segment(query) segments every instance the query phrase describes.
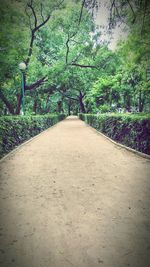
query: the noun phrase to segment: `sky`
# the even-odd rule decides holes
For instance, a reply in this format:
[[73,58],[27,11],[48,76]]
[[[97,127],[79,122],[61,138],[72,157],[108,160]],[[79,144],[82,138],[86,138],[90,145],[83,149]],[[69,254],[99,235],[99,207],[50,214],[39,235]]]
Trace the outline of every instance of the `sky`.
[[[98,11],[97,13],[95,10],[94,14],[95,18],[95,23],[99,26],[101,25],[108,26],[108,22],[109,12],[108,8],[105,6],[108,5],[108,1],[104,0],[99,0],[100,4]],[[127,33],[126,33],[123,31],[124,25],[120,25],[122,26],[117,26],[115,30],[113,32],[112,36],[108,36],[108,33],[107,35],[103,33],[102,34],[101,39],[105,40],[110,41],[109,48],[113,50],[115,50],[117,43],[119,40],[124,39],[127,37]]]

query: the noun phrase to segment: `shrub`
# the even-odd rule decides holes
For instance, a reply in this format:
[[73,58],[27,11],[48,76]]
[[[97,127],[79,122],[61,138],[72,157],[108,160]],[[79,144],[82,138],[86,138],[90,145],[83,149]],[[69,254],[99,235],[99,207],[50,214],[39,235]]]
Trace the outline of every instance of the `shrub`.
[[18,116],[4,116],[0,117],[0,157],[4,156],[4,155],[23,142],[38,134],[44,130],[57,123],[65,118],[64,114],[57,115],[47,114],[48,115]]
[[106,113],[110,111],[111,107],[105,104],[104,105],[100,105],[99,108],[100,112],[102,113]]
[[102,114],[98,115],[88,114],[79,114],[79,118],[83,120],[90,125],[95,128],[99,131],[103,133],[107,136],[120,143],[132,148],[136,150],[150,155],[150,114],[131,114],[125,113],[127,114]]

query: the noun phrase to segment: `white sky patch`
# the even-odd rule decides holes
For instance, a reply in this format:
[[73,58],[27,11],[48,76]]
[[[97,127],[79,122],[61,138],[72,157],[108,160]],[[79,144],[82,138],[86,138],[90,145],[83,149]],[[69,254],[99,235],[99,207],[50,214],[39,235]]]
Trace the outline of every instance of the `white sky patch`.
[[[109,34],[108,33],[108,26],[109,22],[108,20],[109,16],[109,12],[108,5],[109,2],[104,0],[99,0],[99,6],[98,11],[99,12],[95,11],[95,21],[96,25],[100,26],[101,27],[100,30],[102,34],[100,38],[101,38],[102,41],[105,40],[109,42],[109,48],[113,50],[115,49],[119,40],[126,39],[127,35],[127,32],[124,31],[124,25],[116,26],[116,27],[113,31],[111,35]],[[104,27],[104,28],[102,27],[103,25]]]

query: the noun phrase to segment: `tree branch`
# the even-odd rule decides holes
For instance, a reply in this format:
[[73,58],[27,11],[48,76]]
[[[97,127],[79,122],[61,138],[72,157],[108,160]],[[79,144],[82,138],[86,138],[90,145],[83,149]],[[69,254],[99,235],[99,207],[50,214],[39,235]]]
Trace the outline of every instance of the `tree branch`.
[[59,92],[60,93],[65,97],[71,99],[75,101],[78,101],[78,99],[70,96],[66,95],[64,91],[63,93],[62,91],[57,89]]
[[127,0],[127,2],[133,14],[133,19],[132,23],[134,23],[136,19],[136,15],[133,8],[132,3],[131,5],[130,0]]
[[112,16],[114,5],[115,7],[115,0],[113,0],[111,4],[110,11],[109,12],[110,16],[109,21],[109,29],[111,29],[113,25],[112,18],[113,20],[113,14]]
[[30,31],[32,31],[31,19],[31,15],[29,15],[27,10],[27,6],[26,4],[25,12],[29,19],[29,23]]
[[37,31],[43,26],[47,23],[50,18],[51,15],[48,15],[48,16],[44,21],[34,28],[34,33]]
[[25,61],[26,65],[28,66],[30,60],[31,54],[32,56],[33,45],[35,38],[35,33],[43,26],[47,23],[50,18],[50,14],[44,21],[33,29],[31,31],[31,37],[29,49],[27,59]]
[[84,68],[89,68],[98,69],[98,66],[88,65],[84,65],[76,63],[71,63],[70,65],[79,67]]
[[43,9],[43,4],[41,2],[41,6],[40,4],[41,8],[40,12],[41,10],[41,17],[44,22]]
[[82,3],[80,14],[78,23],[78,27],[80,25],[82,17],[84,5],[85,5],[85,0],[83,0]]
[[[47,17],[48,18],[44,19],[43,12],[43,6],[41,3],[41,15],[43,20],[42,22],[38,24],[38,21],[37,16],[35,10],[33,6],[33,0],[31,0],[31,2],[27,4],[26,9],[26,13],[29,18],[30,27],[31,33],[31,37],[28,53],[27,57],[25,61],[26,65],[28,66],[33,50],[33,46],[35,38],[35,36],[36,32],[48,22],[50,18],[52,13],[55,9],[59,8],[59,7],[64,1],[65,0],[60,1],[59,4],[58,3]],[[34,18],[34,28],[32,28],[31,23],[30,16],[27,11],[27,7],[31,10]]]
[[33,89],[37,88],[43,84],[43,83],[47,81],[47,79],[48,78],[44,77],[38,80],[34,83],[28,86],[26,84],[25,89],[25,91],[33,90]]
[[69,49],[69,43],[70,39],[69,36],[69,32],[68,34],[68,38],[66,42],[67,51],[66,52],[66,65],[68,63],[68,59]]
[[73,97],[71,97],[67,95],[62,95],[67,98],[78,102],[78,99],[77,99]]
[[31,38],[28,52],[28,55],[25,61],[26,66],[28,66],[30,59],[30,58],[32,54],[33,45],[35,37],[35,35],[32,29],[31,32]]
[[31,10],[34,17],[34,25],[36,29],[37,25],[37,18],[33,5],[33,1],[31,0],[31,2],[29,3],[27,3],[27,5]]
[[83,9],[85,4],[85,0],[83,0],[82,3],[81,9],[78,22],[77,28],[75,32],[70,35],[68,31],[68,37],[66,43],[67,50],[66,53],[66,65],[68,62],[68,56],[70,51],[69,46],[69,42],[72,41],[71,39],[76,36],[79,30],[79,27],[81,22],[83,11]]
[[147,5],[147,1],[145,0],[145,1],[144,5],[145,4],[144,8],[144,12],[142,22],[141,35],[143,34],[144,25],[145,23],[146,11]]

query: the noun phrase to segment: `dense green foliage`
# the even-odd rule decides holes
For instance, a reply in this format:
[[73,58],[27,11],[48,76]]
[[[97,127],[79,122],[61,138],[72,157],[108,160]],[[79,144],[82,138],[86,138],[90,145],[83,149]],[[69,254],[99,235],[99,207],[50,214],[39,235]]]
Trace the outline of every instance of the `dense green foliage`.
[[95,128],[99,131],[103,133],[107,136],[120,143],[137,150],[139,151],[150,155],[150,115],[141,114],[103,114],[99,115],[87,114],[79,114],[79,118],[83,120],[91,126]]
[[25,109],[27,114],[43,114],[57,112],[73,113],[77,114],[78,112],[95,113],[102,111],[117,111],[121,109],[124,111],[129,111],[150,112],[150,82],[147,76],[147,70],[150,66],[150,52],[149,48],[150,34],[150,23],[149,16],[150,4],[146,1],[133,1],[133,5],[128,1],[116,0],[112,2],[108,0],[110,13],[110,26],[114,26],[115,21],[124,20],[130,29],[127,39],[119,43],[117,48],[114,52],[109,49],[107,44],[101,37],[101,29],[96,26],[92,17],[90,8],[98,1],[62,0],[51,1],[47,0],[42,1],[38,0],[10,0],[4,1],[0,0],[0,21],[2,26],[2,30],[0,35],[1,45],[0,100],[0,115],[13,114],[20,114],[22,97],[21,90],[21,76],[17,65],[23,60],[27,66],[25,73]]
[[61,120],[65,118],[65,114],[55,115],[48,114],[43,116],[42,115],[30,116],[6,116],[0,117],[0,157],[12,150],[16,146],[36,135],[42,131],[55,124]]

